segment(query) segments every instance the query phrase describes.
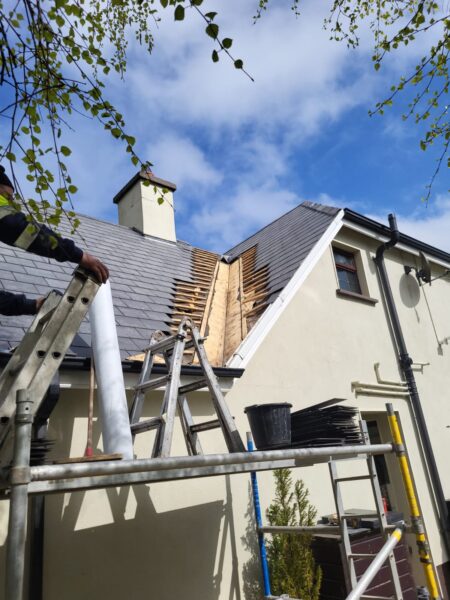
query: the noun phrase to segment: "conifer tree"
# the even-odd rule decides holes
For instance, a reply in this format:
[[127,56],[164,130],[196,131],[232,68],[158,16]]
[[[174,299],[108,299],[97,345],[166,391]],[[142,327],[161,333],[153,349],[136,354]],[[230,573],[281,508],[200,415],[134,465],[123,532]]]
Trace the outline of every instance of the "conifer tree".
[[[318,600],[322,576],[321,568],[316,566],[311,547],[311,535],[283,534],[274,534],[267,545],[267,551],[271,582],[271,590],[274,595],[288,594],[291,598],[298,598],[302,600]],[[299,480],[293,485],[290,469],[280,469],[273,472],[276,484],[275,498],[267,510],[267,518],[270,525],[275,526],[294,526],[298,525],[311,526],[315,524],[317,512],[308,499],[309,493],[303,481]]]

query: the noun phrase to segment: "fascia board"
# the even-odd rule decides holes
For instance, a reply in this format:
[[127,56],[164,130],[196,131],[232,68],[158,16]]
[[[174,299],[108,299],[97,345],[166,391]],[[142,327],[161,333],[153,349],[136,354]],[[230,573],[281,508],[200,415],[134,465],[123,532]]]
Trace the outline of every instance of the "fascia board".
[[[347,228],[362,234],[380,242],[380,243],[384,243],[388,241],[389,237],[375,232],[358,224],[344,220],[342,225]],[[419,251],[411,246],[398,242],[393,249],[401,250],[415,256],[419,256]],[[441,260],[427,253],[425,253],[429,261],[446,269],[450,268],[450,263]]]
[[227,363],[227,367],[241,368],[245,368],[275,323],[294,297],[308,276],[316,265],[335,237],[341,228],[343,223],[344,211],[340,210],[324,233],[314,246],[288,283],[276,299],[261,316],[248,335],[241,343]]

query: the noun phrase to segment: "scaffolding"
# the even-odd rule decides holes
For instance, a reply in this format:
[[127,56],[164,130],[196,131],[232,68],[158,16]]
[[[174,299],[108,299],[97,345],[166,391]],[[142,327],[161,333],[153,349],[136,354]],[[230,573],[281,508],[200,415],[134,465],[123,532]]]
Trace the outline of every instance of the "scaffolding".
[[[17,394],[17,406],[15,418],[14,454],[11,468],[2,470],[0,483],[4,496],[10,498],[10,514],[7,545],[6,572],[6,597],[10,600],[23,600],[24,576],[28,502],[30,496],[37,495],[68,492],[185,479],[258,472],[282,468],[302,467],[350,458],[366,458],[384,454],[404,452],[404,445],[400,449],[398,442],[383,444],[370,444],[346,446],[273,450],[232,453],[85,463],[55,464],[30,466],[29,461],[32,436],[33,410],[34,399],[32,390],[19,390]],[[394,532],[378,557],[375,557],[369,572],[375,574],[391,551],[400,534]],[[438,599],[439,595],[431,559],[428,554],[427,575],[431,598]],[[360,590],[364,587],[360,580],[352,592],[352,600],[361,596]],[[369,583],[371,578],[367,575],[364,580],[364,585]],[[415,524],[420,527],[419,519],[416,515]],[[422,547],[426,541],[422,530]]]
[[[90,302],[99,286],[82,272],[76,272],[73,280],[61,300],[50,296],[10,362],[0,380],[3,404],[0,408],[2,458],[9,457],[9,441],[14,441],[12,464],[0,469],[0,495],[10,500],[6,563],[6,599],[11,600],[23,600],[28,504],[32,496],[198,478],[310,466],[321,463],[333,465],[334,461],[351,458],[363,458],[370,462],[375,455],[394,453],[398,456],[411,510],[413,531],[415,531],[431,597],[436,600],[440,597],[432,562],[399,427],[392,409],[387,408],[393,435],[393,443],[348,445],[332,447],[295,448],[246,452],[233,450],[240,440],[231,418],[225,410],[219,389],[214,384],[212,372],[194,331],[194,342],[207,376],[195,389],[208,385],[219,408],[217,426],[222,426],[230,453],[205,455],[197,452],[196,426],[186,421],[191,433],[186,438],[192,455],[174,457],[165,455],[165,451],[151,458],[30,466],[33,421],[48,386],[74,336]],[[401,528],[390,536],[382,550],[370,566],[368,572],[357,583],[356,578],[351,578],[352,600],[361,597],[371,578],[392,553],[392,549],[401,537]],[[184,393],[192,389],[176,387],[173,378],[168,377],[166,384],[170,390],[160,418],[164,416],[170,403],[173,418],[175,414],[175,403],[183,388]],[[138,419],[135,414],[130,427],[136,426]],[[185,345],[184,337],[180,342],[180,348]],[[176,359],[181,362],[181,349]]]

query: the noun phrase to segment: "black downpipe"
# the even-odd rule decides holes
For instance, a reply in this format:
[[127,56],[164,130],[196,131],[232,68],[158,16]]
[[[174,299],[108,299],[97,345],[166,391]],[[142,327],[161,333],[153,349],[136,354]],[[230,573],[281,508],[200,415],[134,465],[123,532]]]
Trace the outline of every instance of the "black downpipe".
[[412,366],[413,361],[408,352],[394,300],[384,261],[384,252],[395,245],[399,240],[400,235],[397,226],[395,215],[390,214],[388,218],[391,231],[391,237],[389,241],[379,246],[376,252],[375,262],[378,272],[399,355],[398,359],[407,384],[412,406],[424,453],[432,486],[435,496],[438,510],[440,526],[448,553],[450,554],[449,525],[449,519],[447,506],[429,435],[425,420]]

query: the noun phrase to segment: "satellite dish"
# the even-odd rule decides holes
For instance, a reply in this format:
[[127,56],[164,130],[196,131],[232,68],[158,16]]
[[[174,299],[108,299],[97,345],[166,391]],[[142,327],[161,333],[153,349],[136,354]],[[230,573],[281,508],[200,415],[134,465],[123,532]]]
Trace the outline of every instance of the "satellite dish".
[[426,257],[422,251],[419,251],[420,261],[420,269],[416,270],[416,276],[419,281],[426,283],[431,283],[431,268],[429,263]]

